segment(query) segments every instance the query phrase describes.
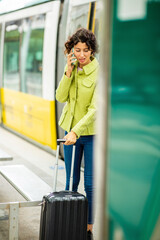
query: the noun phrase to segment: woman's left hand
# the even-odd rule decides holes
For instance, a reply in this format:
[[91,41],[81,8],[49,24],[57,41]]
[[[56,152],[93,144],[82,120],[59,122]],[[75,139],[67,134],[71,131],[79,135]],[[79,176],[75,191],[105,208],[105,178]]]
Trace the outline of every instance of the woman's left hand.
[[76,133],[75,133],[72,131],[70,132],[63,138],[66,139],[66,142],[63,144],[67,145],[71,145],[76,143],[77,137]]

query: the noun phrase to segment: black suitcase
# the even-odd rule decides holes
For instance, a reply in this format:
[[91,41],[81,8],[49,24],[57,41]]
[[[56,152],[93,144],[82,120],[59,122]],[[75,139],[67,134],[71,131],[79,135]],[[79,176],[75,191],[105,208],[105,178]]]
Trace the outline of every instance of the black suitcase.
[[[41,209],[40,231],[40,235],[39,240],[87,240],[87,232],[88,210],[88,203],[87,198],[83,195],[77,192],[68,191],[64,191],[56,192],[58,165],[59,148],[60,142],[65,140],[57,140],[57,149],[55,169],[54,186],[54,192],[47,195],[43,197]],[[71,174],[70,185],[70,189],[72,188],[73,178],[74,154],[75,156],[75,146],[73,146],[72,161]]]

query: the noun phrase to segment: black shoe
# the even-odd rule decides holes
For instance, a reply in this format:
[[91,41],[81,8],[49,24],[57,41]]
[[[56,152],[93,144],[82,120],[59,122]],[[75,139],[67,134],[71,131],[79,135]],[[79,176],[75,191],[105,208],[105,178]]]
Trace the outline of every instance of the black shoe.
[[87,232],[87,240],[93,240],[93,234],[90,230],[88,231]]

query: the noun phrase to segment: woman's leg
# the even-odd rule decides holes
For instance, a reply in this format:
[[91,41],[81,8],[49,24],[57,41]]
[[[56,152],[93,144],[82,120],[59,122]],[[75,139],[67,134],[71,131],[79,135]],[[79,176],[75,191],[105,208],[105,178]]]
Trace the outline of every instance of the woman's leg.
[[93,142],[94,136],[85,136],[81,138],[83,138],[84,150],[84,165],[85,163],[84,170],[84,179],[85,189],[88,201],[89,212],[88,221],[88,230],[92,231],[93,225]]
[[71,145],[67,146],[65,145],[63,146],[64,152],[64,159],[65,163],[66,177],[66,185],[65,190],[69,190],[70,176],[71,167],[72,151],[73,146]]
[[[76,147],[74,163],[73,183],[73,185],[72,191],[77,191],[80,179],[80,172],[81,162],[82,158],[83,148],[80,144],[79,138],[76,143]],[[65,162],[66,176],[66,190],[69,190],[70,178],[71,167],[72,153],[73,145],[64,145],[64,158]]]

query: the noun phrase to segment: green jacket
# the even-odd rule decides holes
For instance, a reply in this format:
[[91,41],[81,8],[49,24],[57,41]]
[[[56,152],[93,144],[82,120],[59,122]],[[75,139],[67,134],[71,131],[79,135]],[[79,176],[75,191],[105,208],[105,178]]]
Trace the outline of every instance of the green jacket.
[[[72,129],[76,133],[78,138],[83,135],[95,135],[95,124],[96,102],[95,90],[97,79],[99,66],[98,62],[96,58],[92,58],[92,62],[83,67],[83,70],[77,72],[77,63],[75,66],[70,78],[69,78],[64,74],[56,91],[56,99],[60,102],[67,102],[63,109],[62,114],[59,121],[59,125],[68,132]],[[68,68],[66,66],[65,70]]]

